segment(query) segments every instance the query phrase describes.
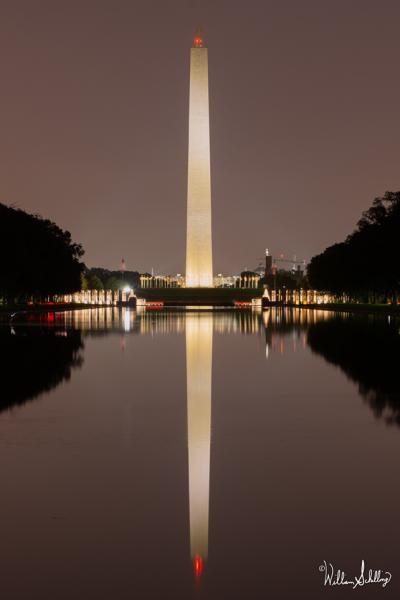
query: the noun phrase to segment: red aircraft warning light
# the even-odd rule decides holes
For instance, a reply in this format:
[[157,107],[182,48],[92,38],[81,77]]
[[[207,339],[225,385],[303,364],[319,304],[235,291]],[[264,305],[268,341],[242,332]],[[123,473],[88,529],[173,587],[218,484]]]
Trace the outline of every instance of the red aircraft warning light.
[[194,571],[196,579],[199,579],[202,573],[203,569],[203,561],[201,556],[197,555],[196,554],[194,561]]
[[200,34],[196,34],[196,35],[194,38],[194,46],[195,48],[199,48],[203,47],[203,39]]

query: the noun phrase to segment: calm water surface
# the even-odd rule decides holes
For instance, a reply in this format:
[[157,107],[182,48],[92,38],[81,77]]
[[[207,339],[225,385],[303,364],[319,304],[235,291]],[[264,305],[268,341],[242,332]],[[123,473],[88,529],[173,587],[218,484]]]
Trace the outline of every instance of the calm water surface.
[[[83,600],[154,598],[255,599],[400,597],[399,528],[400,387],[398,373],[400,342],[400,321],[386,317],[337,316],[323,311],[146,311],[98,309],[56,314],[0,328],[3,391],[0,403],[0,554],[2,599]],[[325,588],[319,566],[325,559],[352,576],[359,575],[362,558],[369,568],[389,570],[394,578],[385,589],[375,584],[353,591],[348,586]]]

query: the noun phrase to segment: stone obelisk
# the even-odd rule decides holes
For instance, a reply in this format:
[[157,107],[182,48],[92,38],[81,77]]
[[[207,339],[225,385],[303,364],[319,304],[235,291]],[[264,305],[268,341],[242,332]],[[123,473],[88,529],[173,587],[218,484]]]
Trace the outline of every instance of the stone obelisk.
[[208,50],[203,44],[203,39],[200,35],[196,35],[190,53],[190,80],[189,125],[188,172],[187,219],[186,279],[186,287],[213,287],[212,258],[211,209],[210,152],[209,105],[208,82]]

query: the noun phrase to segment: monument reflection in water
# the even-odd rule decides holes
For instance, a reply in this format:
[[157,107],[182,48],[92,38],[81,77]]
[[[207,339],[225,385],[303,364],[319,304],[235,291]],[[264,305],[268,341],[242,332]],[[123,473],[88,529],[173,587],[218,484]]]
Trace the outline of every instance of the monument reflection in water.
[[209,489],[210,475],[211,412],[212,382],[212,349],[213,323],[211,314],[188,313],[186,320],[186,350],[187,396],[188,443],[189,487],[190,521],[190,538],[191,556],[194,563],[195,576],[200,577],[203,567],[203,561],[207,560],[208,554]]
[[[335,314],[326,311],[277,309],[266,311],[151,310],[99,309],[36,317],[38,322],[19,322],[0,328],[5,357],[2,367],[3,382],[14,388],[0,402],[0,474],[2,478],[2,588],[4,598],[53,597],[57,588],[57,599],[90,598],[165,597],[165,590],[174,598],[266,598],[266,574],[271,597],[281,600],[300,597],[322,598],[318,560],[334,557],[348,569],[358,569],[358,558],[365,556],[370,566],[394,569],[398,536],[393,524],[400,492],[394,477],[399,449],[400,387],[396,369],[400,350],[399,319]],[[290,566],[293,577],[288,577],[287,559],[291,552],[296,558]]]

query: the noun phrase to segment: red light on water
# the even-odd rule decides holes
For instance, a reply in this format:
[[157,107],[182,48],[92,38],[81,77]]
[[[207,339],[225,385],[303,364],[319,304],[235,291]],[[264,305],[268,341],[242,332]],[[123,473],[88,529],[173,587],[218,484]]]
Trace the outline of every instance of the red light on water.
[[194,560],[194,570],[196,578],[198,578],[201,576],[203,569],[203,561],[201,557],[197,555],[196,556]]

